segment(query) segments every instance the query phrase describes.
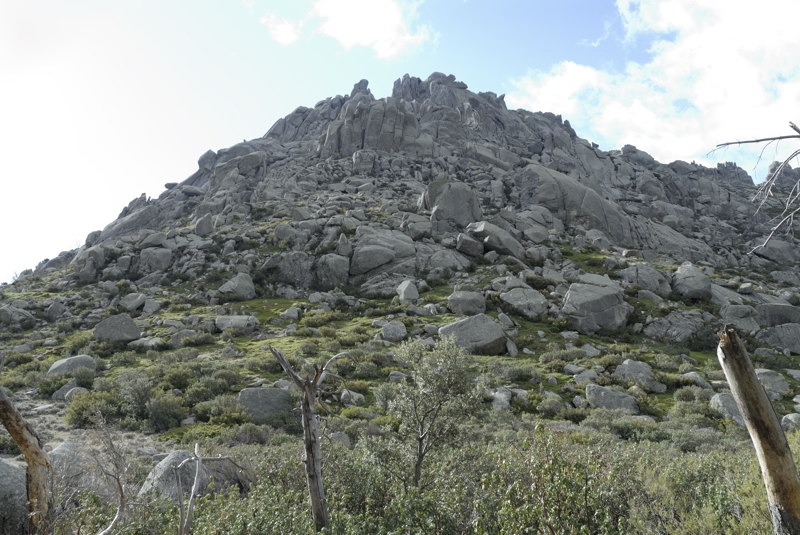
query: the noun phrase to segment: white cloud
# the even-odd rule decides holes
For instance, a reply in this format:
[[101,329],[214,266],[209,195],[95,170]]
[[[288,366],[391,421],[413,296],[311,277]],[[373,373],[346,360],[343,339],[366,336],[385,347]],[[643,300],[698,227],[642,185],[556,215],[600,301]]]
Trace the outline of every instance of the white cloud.
[[293,44],[302,37],[301,29],[305,27],[313,28],[316,32],[332,38],[347,50],[358,47],[371,48],[379,58],[386,59],[393,58],[434,38],[434,34],[426,25],[416,25],[417,9],[423,0],[317,0],[300,21],[294,22],[273,13],[268,13],[261,18],[261,23],[267,27],[273,40],[282,45]]
[[664,162],[679,159],[713,163],[720,160],[737,160],[747,171],[752,171],[758,150],[731,150],[706,157],[706,153],[719,142],[787,133],[787,121],[800,119],[795,115],[800,97],[800,41],[796,36],[796,22],[800,16],[800,4],[792,0],[763,2],[755,8],[749,3],[684,0],[618,0],[617,6],[626,31],[628,46],[648,39],[652,58],[643,63],[629,63],[622,71],[612,72],[564,61],[545,72],[534,72],[514,82],[516,89],[507,95],[507,101],[514,106],[563,114],[581,135],[609,150],[631,142]]
[[372,48],[379,58],[390,58],[396,56],[405,50],[419,45],[431,37],[430,31],[424,26],[413,29],[410,22],[415,18],[417,3],[401,5],[397,0],[319,0],[314,4],[313,13],[323,19],[318,31],[338,41],[344,48],[349,49],[360,46]]
[[277,15],[268,13],[260,18],[260,22],[266,26],[273,40],[279,44],[285,46],[295,43],[300,37],[299,24],[294,24],[284,18]]

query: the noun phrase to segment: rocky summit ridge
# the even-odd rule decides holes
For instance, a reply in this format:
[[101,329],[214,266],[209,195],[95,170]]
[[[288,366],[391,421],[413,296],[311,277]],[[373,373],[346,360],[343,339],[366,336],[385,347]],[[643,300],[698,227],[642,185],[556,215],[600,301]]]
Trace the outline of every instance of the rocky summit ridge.
[[[634,339],[645,343],[711,346],[721,321],[733,324],[760,346],[762,356],[800,354],[800,276],[796,268],[800,253],[794,235],[780,235],[753,254],[749,253],[770,231],[770,217],[782,209],[780,198],[768,199],[758,213],[751,200],[756,188],[747,173],[730,162],[710,168],[680,160],[665,165],[632,145],[608,152],[579,137],[567,121],[551,113],[508,109],[503,97],[489,92],[475,93],[453,76],[435,73],[424,80],[406,75],[395,82],[391,97],[376,99],[363,79],[351,91],[296,110],[276,122],[264,136],[201,155],[196,172],[181,182],[169,183],[158,198],[139,197],[124,208],[117,219],[87,237],[85,245],[46,261],[2,289],[0,316],[4,352],[36,354],[43,360],[66,356],[67,334],[75,329],[89,333],[95,342],[122,344],[135,351],[218,341],[219,334],[232,330],[251,333],[259,340],[288,341],[306,329],[302,318],[335,310],[363,311],[377,299],[392,303],[392,313],[351,334],[344,345],[377,340],[389,346],[404,339],[452,335],[473,353],[534,355],[553,339],[568,350],[583,346],[589,358],[609,349],[591,335]],[[614,368],[574,366],[568,374],[587,398],[600,387],[594,379]],[[235,356],[250,350],[227,342],[225,356]],[[646,382],[654,392],[667,387]]]

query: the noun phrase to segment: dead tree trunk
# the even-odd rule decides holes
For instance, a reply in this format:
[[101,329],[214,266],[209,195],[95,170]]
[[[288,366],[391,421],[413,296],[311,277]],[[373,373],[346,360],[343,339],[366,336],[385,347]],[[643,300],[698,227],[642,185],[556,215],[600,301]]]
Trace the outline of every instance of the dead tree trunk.
[[39,438],[33,429],[24,419],[5,393],[0,388],[0,420],[21,451],[26,462],[26,487],[31,529],[34,533],[46,533],[51,517],[52,496],[50,491],[51,471],[51,465],[48,457],[42,448]]
[[340,353],[329,359],[322,369],[315,365],[315,372],[312,377],[304,378],[299,375],[281,352],[270,346],[271,351],[285,372],[298,386],[302,393],[301,410],[305,456],[304,462],[311,505],[312,516],[317,532],[330,527],[322,476],[322,462],[318,421],[315,408],[315,404],[319,393],[319,387],[326,376],[330,374],[327,367],[335,360],[347,353]]
[[754,444],[766,489],[773,529],[776,535],[800,535],[800,479],[788,443],[777,416],[762,386],[758,380],[746,350],[734,329],[726,325],[719,334],[720,340],[717,353],[718,358],[749,433]]

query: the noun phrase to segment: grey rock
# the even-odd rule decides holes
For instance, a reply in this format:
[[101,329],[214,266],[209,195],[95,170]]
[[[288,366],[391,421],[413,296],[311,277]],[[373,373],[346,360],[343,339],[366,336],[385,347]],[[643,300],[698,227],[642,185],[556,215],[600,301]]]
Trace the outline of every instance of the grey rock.
[[578,373],[573,376],[574,381],[579,385],[590,383],[596,380],[598,376],[597,372],[593,370],[585,370],[579,373]]
[[747,333],[753,333],[759,329],[759,325],[756,319],[756,309],[749,305],[723,305],[720,309],[720,318],[723,324],[730,324],[740,331]]
[[0,458],[0,535],[18,535],[22,533],[28,517],[26,482],[26,469]]
[[77,386],[68,390],[64,395],[64,401],[68,404],[72,402],[78,395],[88,392],[89,391],[85,388]]
[[622,279],[632,285],[637,285],[662,297],[668,296],[671,291],[670,279],[660,271],[647,264],[641,263],[637,263],[619,271],[618,274]]
[[469,234],[460,233],[457,238],[456,245],[456,250],[470,257],[478,257],[484,254],[484,247],[483,242],[476,239],[468,235]]
[[365,402],[365,398],[363,394],[346,389],[343,389],[340,394],[339,398],[341,403],[346,406],[362,406]]
[[87,368],[95,372],[96,369],[96,363],[95,358],[89,355],[83,354],[58,360],[51,365],[47,373],[48,376],[61,376],[69,374],[80,368]]
[[418,290],[416,286],[412,280],[404,280],[397,288],[397,293],[399,297],[400,302],[403,303],[414,302],[419,298],[419,294]]
[[237,400],[242,405],[252,421],[257,424],[267,424],[274,425],[282,422],[292,414],[292,402],[290,394],[285,390],[278,388],[243,388],[239,394]]
[[710,407],[724,417],[724,418],[732,420],[739,426],[744,427],[744,421],[732,394],[728,392],[714,394],[709,403]]
[[58,389],[51,395],[51,400],[56,401],[65,401],[66,394],[77,387],[77,383],[76,379],[72,378]]
[[681,377],[691,380],[696,385],[702,388],[711,389],[712,387],[710,383],[701,375],[697,372],[692,371],[687,373],[682,374]]
[[586,385],[586,398],[590,406],[594,408],[615,409],[623,409],[634,413],[638,413],[638,404],[633,396],[601,386],[591,383]]
[[207,213],[198,219],[195,225],[194,229],[194,233],[201,237],[206,237],[212,234],[214,229],[213,221],[211,215]]
[[772,346],[783,350],[787,350],[795,354],[800,354],[800,323],[788,323],[765,329],[756,336],[761,340]]
[[634,308],[625,302],[622,290],[618,288],[597,286],[579,283],[572,283],[564,297],[561,309],[561,314],[570,320],[573,328],[585,334],[591,334],[601,329],[618,329],[626,325],[628,317]]
[[693,309],[689,310],[677,310],[670,313],[664,317],[657,318],[652,321],[645,327],[643,331],[645,335],[652,338],[666,341],[683,342],[694,336],[699,331],[702,329],[706,322],[704,315],[700,310]]
[[229,299],[238,300],[249,300],[256,297],[256,290],[251,276],[246,273],[239,273],[227,281],[219,288],[219,292]]
[[793,306],[788,304],[770,303],[757,305],[755,308],[758,321],[761,326],[771,327],[788,323],[800,323],[800,307]]
[[493,355],[500,354],[506,350],[506,337],[503,331],[490,317],[483,314],[478,314],[441,327],[438,332],[440,337],[454,336],[457,344],[475,354]]
[[337,254],[330,253],[322,256],[317,260],[315,267],[315,279],[319,288],[327,290],[344,287],[348,283],[350,267],[350,258]]
[[420,207],[431,210],[431,223],[448,222],[460,228],[465,226],[482,218],[482,212],[479,198],[467,183],[438,180],[429,184],[419,201]]
[[87,444],[68,441],[60,444],[48,453],[56,480],[66,481],[71,489],[90,491],[108,500],[116,499],[117,495],[112,477],[105,474],[98,463],[98,452],[91,448]]
[[364,245],[355,247],[350,265],[350,274],[355,275],[363,274],[393,261],[395,257],[395,253],[387,247],[380,245]]
[[145,304],[147,298],[144,294],[140,293],[131,293],[126,295],[121,298],[119,303],[122,308],[129,312],[142,308]]
[[539,318],[548,311],[548,301],[541,293],[536,290],[529,288],[514,288],[499,295],[501,301],[507,304],[517,313],[531,320]]
[[[180,483],[180,488],[185,494],[191,491],[197,470],[196,463],[188,462],[178,469],[176,478],[175,470],[183,461],[193,456],[190,452],[183,450],[177,450],[170,453],[152,469],[146,478],[138,494],[141,497],[153,493],[163,498],[178,502],[180,493],[178,479]],[[207,493],[209,482],[208,474],[204,466],[199,470],[200,496]]]
[[486,311],[485,299],[482,293],[473,291],[454,291],[447,299],[448,307],[453,314],[470,315],[480,314]]
[[771,400],[780,400],[789,390],[789,385],[785,377],[779,372],[767,369],[760,368],[756,368],[755,371],[759,381],[766,391]]
[[399,383],[405,380],[409,376],[402,372],[394,370],[390,372],[388,376],[388,381],[394,383]]
[[649,392],[662,393],[666,391],[666,385],[657,381],[650,365],[644,362],[630,359],[626,359],[615,370],[614,375],[623,380],[628,380],[632,381]]
[[781,426],[784,431],[787,432],[797,431],[800,427],[800,414],[796,413],[791,413],[784,416],[781,420]]
[[227,329],[231,329],[243,332],[251,332],[259,326],[259,321],[255,316],[249,315],[228,315],[224,316],[217,316],[213,322],[218,330],[223,331]]
[[93,330],[93,337],[99,341],[108,342],[129,342],[140,338],[142,333],[140,329],[128,314],[123,313],[109,317],[97,324]]
[[26,310],[10,305],[2,305],[0,308],[0,325],[10,325],[27,323],[31,325],[35,322],[34,318],[32,314]]
[[495,251],[500,254],[510,255],[521,259],[525,258],[525,250],[519,242],[510,233],[498,226],[486,221],[480,221],[482,222],[470,223],[467,227],[466,231],[483,242],[485,249]]
[[172,261],[173,254],[171,250],[163,247],[151,247],[142,250],[140,254],[139,270],[143,273],[163,272],[168,269]]
[[403,340],[408,334],[404,323],[394,320],[388,322],[381,327],[381,335],[382,339],[392,342],[398,342]]
[[712,296],[711,289],[711,279],[699,268],[690,262],[685,262],[673,273],[673,287],[676,292],[688,298],[700,300],[710,300]]

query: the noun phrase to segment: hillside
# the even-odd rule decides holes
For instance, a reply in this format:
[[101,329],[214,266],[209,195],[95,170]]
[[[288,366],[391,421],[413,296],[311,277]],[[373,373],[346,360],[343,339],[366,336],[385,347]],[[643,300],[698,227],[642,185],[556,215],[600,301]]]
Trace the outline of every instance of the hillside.
[[[381,392],[414,372],[397,351],[402,343],[418,339],[428,346],[449,335],[467,351],[484,410],[463,417],[469,436],[461,451],[475,463],[477,475],[458,493],[466,502],[429,504],[433,491],[404,504],[429,523],[406,532],[501,532],[474,519],[492,514],[474,505],[480,485],[500,488],[523,475],[498,472],[480,463],[507,457],[515,446],[520,457],[564,459],[608,477],[595,499],[617,505],[606,513],[617,523],[592,532],[669,532],[690,521],[679,514],[711,515],[712,495],[698,497],[696,511],[685,487],[658,488],[659,503],[673,500],[672,524],[632,498],[659,477],[629,488],[612,477],[645,478],[646,465],[619,461],[637,456],[669,472],[672,481],[688,466],[707,476],[708,491],[733,480],[725,505],[712,512],[728,533],[765,528],[741,511],[754,471],[731,473],[753,465],[742,423],[715,358],[716,332],[724,322],[735,326],[745,339],[761,379],[788,430],[800,427],[800,281],[798,240],[790,233],[751,253],[772,228],[770,218],[782,210],[780,190],[756,213],[753,180],[733,163],[711,168],[679,160],[665,165],[632,145],[607,153],[577,135],[568,122],[551,113],[508,110],[501,95],[473,92],[452,76],[435,73],[425,80],[406,75],[395,82],[392,96],[376,100],[363,79],[350,92],[291,112],[259,138],[201,155],[195,174],[166,188],[157,199],[135,198],[114,221],[88,236],[83,247],[44,261],[0,290],[0,350],[6,359],[1,381],[51,449],[66,441],[87,448],[91,416],[99,409],[112,428],[122,430],[144,472],[177,445],[197,442],[255,460],[271,450],[290,457],[297,447],[296,395],[267,349],[273,345],[301,366],[349,350],[321,400],[336,462],[353,470],[351,479],[335,474],[331,501],[343,527],[365,533],[390,529],[365,522],[402,506],[390,499],[357,513],[347,509],[352,475],[375,469],[376,442],[397,440],[398,424]],[[266,485],[263,474],[291,469],[256,466],[263,500],[291,500],[302,511],[304,481]],[[469,529],[432,527],[433,510],[445,516],[470,502]],[[448,487],[457,461],[446,456],[432,461],[431,489]],[[554,501],[572,500],[570,490],[548,488]],[[648,520],[631,521],[634,509]],[[242,442],[261,444],[238,452]],[[557,472],[572,482],[577,473]]]

